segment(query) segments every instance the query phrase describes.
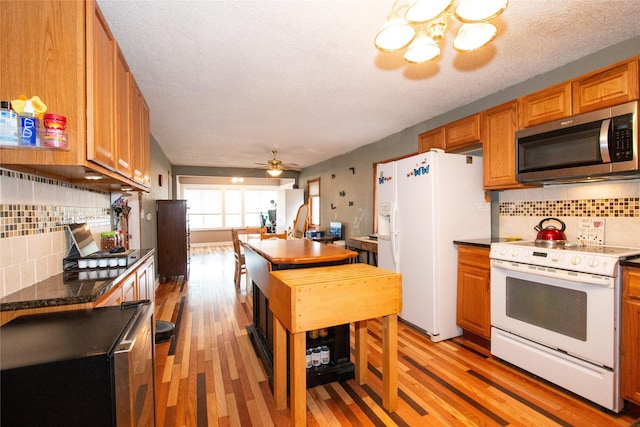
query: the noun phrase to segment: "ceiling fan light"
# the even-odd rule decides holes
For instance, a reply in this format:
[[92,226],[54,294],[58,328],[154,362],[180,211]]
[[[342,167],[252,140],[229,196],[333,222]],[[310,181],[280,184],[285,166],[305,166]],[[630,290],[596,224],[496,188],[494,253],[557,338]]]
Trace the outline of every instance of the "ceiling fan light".
[[453,43],[453,47],[458,51],[465,52],[469,52],[477,49],[485,45],[494,39],[497,34],[497,29],[493,24],[487,23],[475,23],[473,24],[466,24],[462,25]]
[[424,32],[420,32],[416,38],[408,48],[404,55],[405,60],[411,63],[422,63],[434,59],[440,55],[440,48],[436,42]]
[[277,177],[281,175],[283,171],[282,169],[268,169],[267,172],[271,177]]
[[410,25],[395,12],[392,12],[389,16],[376,36],[374,42],[377,49],[384,52],[393,52],[404,48],[412,41],[415,36],[415,29]]
[[453,0],[412,0],[405,14],[405,19],[410,23],[415,24],[424,23],[432,20],[443,14],[450,6],[453,2]]
[[508,0],[460,0],[456,8],[454,13],[457,19],[463,22],[470,23],[485,21],[496,17],[502,13],[506,8],[508,4]]

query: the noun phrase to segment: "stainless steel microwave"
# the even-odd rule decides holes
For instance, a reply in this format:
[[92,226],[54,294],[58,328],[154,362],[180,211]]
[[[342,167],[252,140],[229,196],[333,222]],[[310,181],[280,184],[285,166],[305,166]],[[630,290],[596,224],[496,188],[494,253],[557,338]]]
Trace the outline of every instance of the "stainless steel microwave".
[[638,155],[638,130],[637,117],[638,101],[624,104],[547,123],[522,130],[516,132],[516,179],[523,183],[540,183],[583,182],[591,180],[640,178],[640,167]]

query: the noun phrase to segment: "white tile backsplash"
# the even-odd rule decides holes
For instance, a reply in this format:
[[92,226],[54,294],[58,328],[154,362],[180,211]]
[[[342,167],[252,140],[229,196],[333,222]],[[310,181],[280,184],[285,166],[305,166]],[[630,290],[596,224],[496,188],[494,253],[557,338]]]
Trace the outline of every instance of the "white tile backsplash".
[[21,173],[0,169],[0,205],[2,212],[0,227],[0,298],[32,285],[51,276],[62,272],[62,261],[66,256],[68,248],[64,224],[71,222],[89,222],[94,239],[99,243],[100,233],[111,229],[109,213],[110,205],[110,194],[74,186],[70,184]]
[[[600,202],[606,206],[610,204],[617,207],[607,210],[608,214],[605,218],[605,245],[640,248],[640,212],[637,208],[640,195],[640,180],[622,181],[583,184],[557,185],[539,188],[503,191],[498,193],[498,199],[505,212],[501,212],[499,218],[499,232],[497,237],[517,237],[527,240],[535,240],[537,232],[533,229],[541,220],[547,217],[557,217],[566,224],[566,232],[568,241],[575,241],[577,237],[579,218],[587,216],[598,216],[588,212],[581,214],[581,208],[577,206],[583,201],[587,201],[588,209],[592,209],[592,201]],[[537,206],[543,201],[557,201],[568,204],[571,208],[563,211],[573,211],[572,216],[558,216],[556,212],[537,212],[531,205]],[[632,200],[636,208],[626,206],[623,199]],[[527,207],[524,212],[517,210],[523,203]]]

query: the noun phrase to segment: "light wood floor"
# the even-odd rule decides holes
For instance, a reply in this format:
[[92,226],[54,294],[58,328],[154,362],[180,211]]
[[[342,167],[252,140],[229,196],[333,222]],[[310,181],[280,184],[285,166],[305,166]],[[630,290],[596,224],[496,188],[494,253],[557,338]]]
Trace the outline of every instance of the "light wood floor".
[[[408,325],[399,322],[399,410],[388,414],[381,406],[381,324],[373,320],[369,324],[369,384],[361,387],[352,380],[342,383],[333,383],[307,390],[307,425],[312,426],[521,426],[628,426],[634,419],[629,415],[612,413],[524,373],[480,352],[467,340],[460,338],[434,344]],[[261,362],[256,358],[245,328],[251,320],[251,295],[236,289],[233,283],[234,260],[231,246],[199,248],[192,250],[190,279],[188,283],[179,278],[159,285],[156,302],[156,318],[176,322],[176,333],[170,341],[156,345],[157,369],[156,380],[157,426],[187,426],[227,425],[236,426],[289,426],[289,410],[275,410],[272,396]]]

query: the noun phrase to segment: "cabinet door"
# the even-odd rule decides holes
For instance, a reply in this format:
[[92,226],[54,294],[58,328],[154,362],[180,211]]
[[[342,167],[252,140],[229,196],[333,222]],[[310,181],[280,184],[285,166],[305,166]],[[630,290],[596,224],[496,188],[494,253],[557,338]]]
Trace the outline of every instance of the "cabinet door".
[[155,290],[155,277],[154,260],[152,256],[140,269],[136,272],[137,276],[138,298],[143,300],[147,299],[154,302]]
[[123,301],[135,301],[139,299],[138,296],[137,282],[137,278],[136,274],[132,274],[127,277],[121,285],[122,287]]
[[2,1],[0,7],[0,33],[2,38],[0,68],[0,99],[7,100],[15,99],[22,94],[29,96],[38,95],[47,105],[49,112],[67,117],[66,131],[69,144],[69,150],[20,148],[0,148],[0,161],[4,164],[27,164],[31,169],[35,165],[77,165],[86,163],[85,138],[86,121],[85,50],[85,2],[55,1],[35,2]]
[[143,96],[141,94],[142,106],[141,129],[142,129],[141,142],[142,146],[140,148],[143,160],[142,161],[143,183],[145,186],[150,187],[151,183],[150,164],[150,115],[148,106]]
[[124,301],[123,296],[123,289],[121,284],[113,287],[108,293],[97,300],[95,306],[98,307],[115,306],[119,305]]
[[458,120],[445,126],[445,148],[447,152],[456,150],[476,144],[480,144],[480,114],[476,114],[471,116]]
[[440,127],[423,133],[418,136],[418,149],[419,153],[427,152],[431,150],[432,148],[443,149],[445,148],[445,136],[444,127]]
[[572,108],[571,85],[567,83],[559,85],[522,97],[518,99],[519,128],[521,129],[532,126],[568,117],[572,115]]
[[116,154],[117,159],[116,164],[116,171],[128,178],[132,178],[133,174],[132,155],[132,140],[130,137],[129,110],[130,106],[129,97],[129,69],[125,59],[120,49],[116,43],[115,56],[115,88],[114,92],[115,98],[115,120],[114,124],[115,128]]
[[588,112],[638,99],[639,95],[638,68],[638,60],[633,60],[626,63],[592,75],[577,80],[573,82],[573,107],[576,114]]
[[114,57],[115,41],[102,14],[97,6],[91,2],[87,2],[87,131],[87,158],[114,171],[116,162],[114,127]]
[[515,100],[485,111],[482,115],[483,169],[483,183],[485,189],[501,189],[522,187],[515,179],[515,141],[517,104]]
[[635,268],[625,267],[623,273],[623,294],[622,313],[621,320],[622,324],[621,333],[621,384],[622,396],[626,399],[640,405],[640,268]]
[[460,245],[458,251],[458,278],[456,319],[458,326],[483,338],[490,339],[490,278],[489,249],[470,246]]
[[145,179],[145,150],[144,146],[145,142],[144,133],[144,125],[143,123],[145,111],[145,104],[140,90],[131,73],[129,77],[130,93],[130,130],[132,139],[133,157],[133,179],[137,182],[144,183]]

